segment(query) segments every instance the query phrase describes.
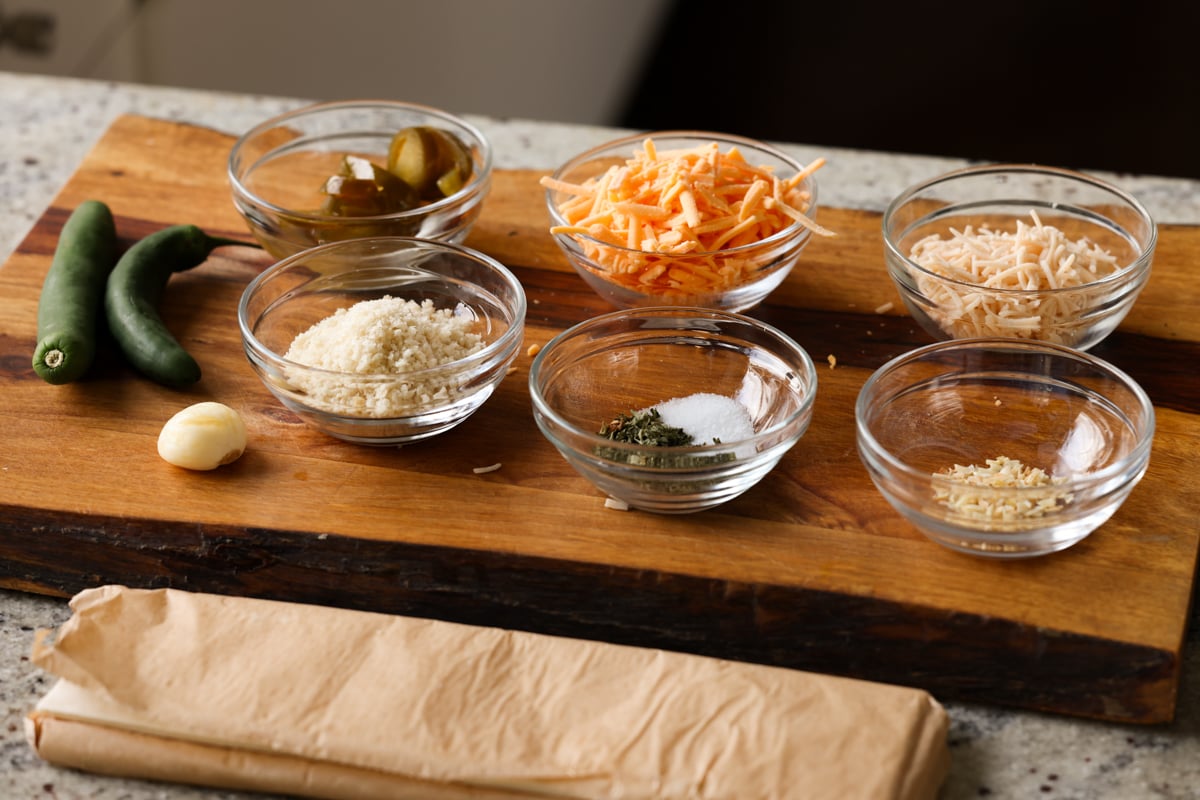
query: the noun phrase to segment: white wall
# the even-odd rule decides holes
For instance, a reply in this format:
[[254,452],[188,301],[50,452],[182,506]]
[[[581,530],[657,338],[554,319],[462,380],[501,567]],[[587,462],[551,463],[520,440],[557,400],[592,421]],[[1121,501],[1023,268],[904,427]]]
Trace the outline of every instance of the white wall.
[[426,103],[456,112],[599,124],[614,123],[668,4],[665,0],[264,0],[4,0],[3,16],[39,9],[57,15],[56,48],[50,58],[29,58],[0,46],[0,68],[178,86],[316,98],[381,97]]

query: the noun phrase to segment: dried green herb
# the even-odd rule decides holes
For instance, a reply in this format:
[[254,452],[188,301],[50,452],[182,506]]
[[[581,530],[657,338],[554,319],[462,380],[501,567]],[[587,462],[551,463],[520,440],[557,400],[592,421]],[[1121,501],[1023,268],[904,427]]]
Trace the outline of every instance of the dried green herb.
[[693,443],[693,437],[681,428],[668,425],[662,421],[660,412],[654,408],[619,415],[602,426],[599,433],[611,440],[635,444],[655,446],[683,446]]
[[[660,413],[655,407],[619,415],[600,426],[599,434],[611,440],[650,447],[686,446],[693,443],[694,437],[681,428],[669,425],[662,421]],[[735,460],[735,455],[730,452],[710,454],[654,454],[624,451],[617,448],[597,447],[596,454],[602,457],[640,467],[675,469],[688,469],[707,466]],[[703,483],[686,482],[677,484],[655,484],[656,488],[673,493],[684,493],[703,489]]]

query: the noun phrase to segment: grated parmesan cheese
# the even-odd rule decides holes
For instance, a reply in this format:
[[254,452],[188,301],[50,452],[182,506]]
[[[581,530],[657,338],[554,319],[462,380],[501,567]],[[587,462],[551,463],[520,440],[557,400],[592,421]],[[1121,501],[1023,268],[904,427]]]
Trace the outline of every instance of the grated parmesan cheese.
[[[946,283],[921,275],[917,279],[920,290],[937,305],[927,313],[948,333],[957,337],[980,336],[1007,336],[1072,344],[1073,334],[1059,332],[1060,327],[1077,319],[1092,304],[1086,292],[1058,291],[1078,288],[1113,274],[1121,268],[1115,256],[1084,237],[1073,241],[1053,225],[1043,224],[1035,211],[1031,211],[1032,225],[1018,219],[1015,232],[996,232],[986,226],[951,229],[948,239],[936,233],[916,242],[909,253],[912,260],[929,272],[961,283]],[[1043,293],[1033,298],[1023,292]]]
[[381,418],[403,415],[435,403],[450,402],[458,388],[448,375],[432,373],[401,377],[450,363],[482,350],[484,343],[472,316],[434,307],[432,300],[414,301],[387,296],[340,309],[295,337],[285,357],[288,361],[325,371],[321,374],[292,368],[287,375],[293,386],[308,395],[308,401],[316,408],[340,415]]
[[1009,522],[1038,518],[1060,511],[1074,499],[1070,493],[1058,487],[1065,483],[1065,478],[1054,478],[1040,468],[1024,465],[1021,461],[1002,456],[986,460],[986,466],[958,465],[934,474],[934,495],[936,500],[957,514],[988,522]]

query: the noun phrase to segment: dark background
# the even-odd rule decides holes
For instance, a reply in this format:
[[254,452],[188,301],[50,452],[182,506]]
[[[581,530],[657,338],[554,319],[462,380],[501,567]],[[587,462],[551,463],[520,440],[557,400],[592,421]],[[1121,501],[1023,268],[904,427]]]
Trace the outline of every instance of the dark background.
[[1033,162],[1082,170],[1105,170],[1200,178],[1200,3],[1189,0],[1150,0],[1138,3],[1015,0],[996,4],[936,2],[902,4],[859,0],[812,2],[768,2],[764,0],[677,0],[619,124],[644,130],[683,128],[731,132],[766,140],[968,158],[973,160]]

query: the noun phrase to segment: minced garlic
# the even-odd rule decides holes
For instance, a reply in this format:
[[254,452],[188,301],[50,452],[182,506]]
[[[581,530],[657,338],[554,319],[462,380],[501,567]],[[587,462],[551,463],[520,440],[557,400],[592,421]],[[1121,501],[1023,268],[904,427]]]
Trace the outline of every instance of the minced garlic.
[[1053,477],[1040,468],[1024,465],[1021,461],[1002,456],[986,460],[986,466],[958,465],[934,474],[934,495],[936,500],[958,514],[989,522],[1007,522],[1038,518],[1061,511],[1072,499],[1072,494],[1060,488],[1066,482],[1064,478]]

